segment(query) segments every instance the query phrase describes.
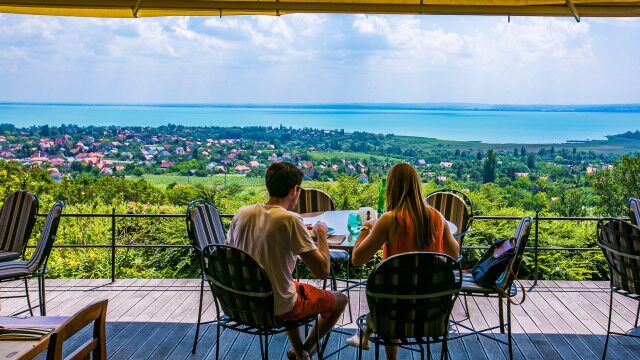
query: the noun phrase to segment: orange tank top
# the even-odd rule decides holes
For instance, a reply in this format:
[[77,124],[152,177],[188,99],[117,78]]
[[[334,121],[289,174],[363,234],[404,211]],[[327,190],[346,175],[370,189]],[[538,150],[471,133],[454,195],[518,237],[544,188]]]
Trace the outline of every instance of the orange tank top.
[[443,240],[443,223],[440,214],[434,208],[429,208],[429,222],[428,226],[431,226],[431,234],[435,237],[427,248],[419,248],[417,244],[417,240],[414,223],[406,212],[396,212],[395,217],[396,225],[396,229],[395,233],[391,239],[383,244],[383,260],[391,256],[408,252],[420,251],[444,253]]

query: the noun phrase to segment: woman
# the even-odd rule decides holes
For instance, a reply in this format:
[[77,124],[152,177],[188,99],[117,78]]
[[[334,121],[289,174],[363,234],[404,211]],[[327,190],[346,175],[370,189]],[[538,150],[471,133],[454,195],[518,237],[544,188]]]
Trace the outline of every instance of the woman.
[[[402,253],[417,251],[425,251],[445,254],[457,259],[459,255],[459,244],[453,237],[446,221],[441,213],[427,204],[422,198],[421,183],[420,177],[414,167],[406,163],[393,165],[387,176],[386,201],[386,211],[377,221],[371,220],[364,223],[353,250],[352,261],[354,265],[362,265],[369,261],[381,247],[383,252],[383,259]],[[386,346],[387,359],[397,359],[397,346]],[[359,334],[347,340],[350,345],[359,346]],[[368,348],[368,340],[365,336],[363,340],[363,346]]]

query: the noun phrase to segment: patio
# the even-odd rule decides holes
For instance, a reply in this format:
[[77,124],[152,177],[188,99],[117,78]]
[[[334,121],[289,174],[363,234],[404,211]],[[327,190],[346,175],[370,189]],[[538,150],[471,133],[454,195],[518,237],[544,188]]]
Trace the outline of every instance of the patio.
[[[110,359],[198,359],[213,358],[215,326],[205,326],[196,355],[190,355],[197,314],[199,280],[193,279],[122,279],[112,283],[106,279],[90,280],[82,279],[47,281],[47,315],[69,315],[83,306],[100,299],[108,299],[107,347]],[[515,358],[538,359],[600,359],[606,329],[609,289],[609,282],[571,281],[539,281],[537,286],[526,294],[528,298],[523,305],[513,307],[513,321]],[[470,336],[450,342],[451,359],[506,359],[507,348],[488,339]],[[258,338],[232,331],[224,331],[221,336],[221,354],[226,359],[252,359],[259,356]],[[476,328],[497,322],[498,311],[496,299],[469,298],[473,324]],[[632,327],[637,303],[621,296],[615,296],[612,331],[626,331]],[[640,359],[640,340],[615,336],[609,347],[608,359]],[[1,304],[0,315],[7,315],[25,306],[25,298],[4,300]],[[367,311],[364,290],[351,292],[353,312],[361,314]],[[272,354],[284,359],[288,343],[285,336],[277,336],[271,342]],[[346,335],[334,334],[327,348],[327,354],[344,344]],[[0,292],[22,292],[21,283],[13,282],[1,285]],[[333,358],[352,359],[356,357],[356,349],[348,347]],[[205,297],[205,321],[213,316],[211,297],[208,293]],[[400,359],[411,359],[418,355],[405,350],[400,352]],[[462,309],[457,303],[453,315],[457,320],[463,317]],[[367,351],[364,357],[373,358],[373,351]],[[439,346],[434,346],[435,355],[439,355]],[[523,285],[528,288],[532,283],[524,281]],[[349,324],[346,328],[353,329],[355,325]],[[30,288],[37,289],[35,282]]]

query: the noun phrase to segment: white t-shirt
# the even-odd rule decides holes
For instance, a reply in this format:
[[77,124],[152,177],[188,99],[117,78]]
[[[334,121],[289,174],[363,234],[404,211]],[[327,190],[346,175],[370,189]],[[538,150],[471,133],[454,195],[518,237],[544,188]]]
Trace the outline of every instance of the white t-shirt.
[[279,206],[263,204],[256,204],[241,208],[235,215],[227,234],[226,244],[236,247],[250,254],[265,270],[271,281],[273,289],[275,303],[274,315],[281,315],[288,312],[293,308],[297,296],[292,275],[296,263],[297,255],[317,249],[315,244],[308,233],[300,216]]

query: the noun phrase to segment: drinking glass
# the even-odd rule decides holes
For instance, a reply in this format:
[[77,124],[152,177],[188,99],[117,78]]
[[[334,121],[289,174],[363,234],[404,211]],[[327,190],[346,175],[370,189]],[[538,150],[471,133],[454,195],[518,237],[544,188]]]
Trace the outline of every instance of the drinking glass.
[[352,236],[354,236],[360,233],[362,224],[359,213],[352,213],[350,214],[349,214],[347,226],[349,234]]

